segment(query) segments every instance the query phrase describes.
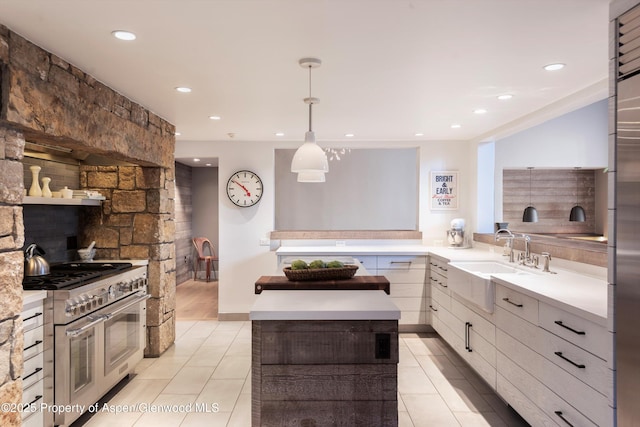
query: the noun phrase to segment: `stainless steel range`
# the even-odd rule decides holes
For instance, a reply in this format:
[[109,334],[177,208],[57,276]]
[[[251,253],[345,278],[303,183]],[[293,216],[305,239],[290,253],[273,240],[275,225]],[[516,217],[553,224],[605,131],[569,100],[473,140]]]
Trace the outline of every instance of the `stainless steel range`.
[[147,285],[147,267],[122,262],[65,263],[52,265],[50,274],[44,276],[26,277],[23,283],[24,290],[48,289],[47,298],[53,300],[54,346],[54,408],[65,408],[54,413],[54,425],[66,426],[70,424],[128,374],[142,358],[145,345]]

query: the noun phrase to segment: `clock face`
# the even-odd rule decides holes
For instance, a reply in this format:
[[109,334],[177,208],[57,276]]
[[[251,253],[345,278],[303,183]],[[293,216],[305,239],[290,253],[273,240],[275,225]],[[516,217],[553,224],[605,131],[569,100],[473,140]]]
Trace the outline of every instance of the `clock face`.
[[240,207],[248,207],[256,204],[261,200],[263,189],[262,182],[258,175],[248,170],[243,170],[234,173],[229,179],[227,185],[227,194],[232,203]]

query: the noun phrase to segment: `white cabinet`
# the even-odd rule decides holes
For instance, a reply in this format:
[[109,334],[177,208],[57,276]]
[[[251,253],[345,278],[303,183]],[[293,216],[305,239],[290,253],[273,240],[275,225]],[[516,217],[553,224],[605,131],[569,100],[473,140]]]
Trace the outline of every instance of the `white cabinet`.
[[465,360],[480,374],[491,387],[496,388],[496,366],[495,327],[493,321],[493,315],[478,309],[450,291],[447,282],[448,265],[446,260],[431,256],[429,256],[429,279],[431,291],[431,321],[433,327],[452,347]]
[[392,300],[402,313],[399,325],[425,325],[429,323],[427,315],[427,307],[430,303],[430,290],[426,280],[427,268],[426,256],[378,255],[375,275],[385,276],[390,281],[390,295]]
[[[501,285],[496,285],[496,335],[498,382],[497,391],[532,425],[546,425],[547,417],[559,425],[590,426],[613,426],[612,392],[613,388],[613,372],[608,368],[607,361],[591,351],[602,354],[608,346],[602,342],[608,335],[605,327],[588,321],[576,315]],[[517,395],[516,401],[508,400]]]
[[22,403],[25,409],[22,413],[22,421],[24,426],[32,426],[45,427],[53,425],[53,418],[47,411],[43,412],[39,410],[43,403],[52,404],[52,398],[52,345],[52,326],[50,312],[50,301],[45,304],[45,300],[38,299],[24,304],[21,315],[23,324],[24,342],[22,383],[23,387],[23,398]]

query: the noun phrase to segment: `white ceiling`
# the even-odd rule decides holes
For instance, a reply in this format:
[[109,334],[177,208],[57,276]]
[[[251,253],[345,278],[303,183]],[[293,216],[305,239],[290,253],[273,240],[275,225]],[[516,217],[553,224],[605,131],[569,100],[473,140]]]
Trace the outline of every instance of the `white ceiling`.
[[[313,56],[322,59],[322,66],[312,71],[313,95],[321,100],[313,111],[313,127],[320,142],[345,141],[345,133],[354,133],[357,140],[479,140],[502,133],[555,103],[572,109],[605,97],[608,68],[608,0],[0,0],[0,23],[77,66],[176,125],[180,140],[199,141],[238,140],[302,140],[307,126],[308,110],[302,99],[308,95],[308,72],[298,66],[299,58]],[[111,30],[126,29],[137,33],[136,41],[125,42],[113,38]],[[547,72],[541,67],[554,61],[568,64],[563,71]],[[176,93],[176,86],[190,86],[192,94]],[[499,101],[495,96],[506,93],[514,95],[510,101]],[[479,107],[489,110],[485,115],[472,114]],[[207,118],[213,114],[222,116],[218,122]],[[461,129],[451,129],[451,123],[460,123]]]

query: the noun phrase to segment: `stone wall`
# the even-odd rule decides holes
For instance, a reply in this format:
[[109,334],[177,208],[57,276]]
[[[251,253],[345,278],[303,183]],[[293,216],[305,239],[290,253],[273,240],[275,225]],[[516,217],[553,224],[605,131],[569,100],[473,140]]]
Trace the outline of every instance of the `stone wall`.
[[145,355],[151,357],[158,356],[173,343],[175,336],[175,295],[176,271],[174,237],[175,233],[174,208],[175,179],[173,169],[118,166],[82,166],[80,176],[81,187],[98,190],[107,197],[101,209],[85,208],[80,226],[81,233],[80,246],[87,246],[92,240],[96,240],[96,259],[149,259],[149,291],[152,297],[147,302],[147,345]]
[[[21,160],[24,148],[23,134],[13,129],[0,126],[0,403],[22,403],[22,382],[20,378],[22,374],[23,340],[22,321],[20,315],[22,308],[22,283],[24,258],[21,249],[24,244],[24,232],[21,202],[23,190],[23,176]],[[21,426],[21,412],[0,411],[0,426]]]
[[[102,235],[98,223],[82,234],[85,240],[101,238],[102,250],[116,258],[149,256],[152,299],[149,304],[149,343],[146,354],[159,355],[173,340],[174,333],[175,257],[173,246],[172,204],[175,137],[175,126],[143,107],[128,99],[65,60],[40,48],[0,24],[0,403],[21,403],[22,333],[19,315],[22,308],[22,295],[24,228],[21,202],[24,186],[22,159],[26,140],[104,156],[145,167],[124,169],[87,171],[85,184],[113,190],[100,213],[100,220],[110,221],[110,225]],[[4,426],[20,426],[20,414],[0,412],[0,424]],[[126,212],[143,203],[146,212]],[[128,226],[116,227],[113,222],[131,220]],[[121,210],[113,215],[113,208]]]

